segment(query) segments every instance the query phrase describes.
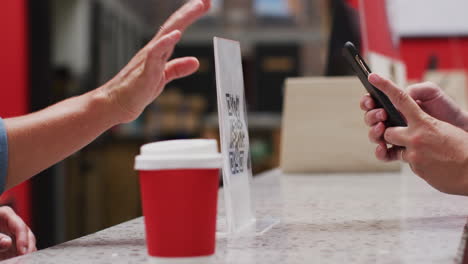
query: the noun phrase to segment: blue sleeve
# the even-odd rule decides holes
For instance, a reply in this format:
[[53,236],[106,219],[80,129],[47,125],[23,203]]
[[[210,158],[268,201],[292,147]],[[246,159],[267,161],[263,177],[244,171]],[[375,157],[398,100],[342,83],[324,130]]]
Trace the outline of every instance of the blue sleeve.
[[8,144],[6,128],[5,127],[4,122],[0,117],[0,194],[4,192],[5,187],[5,183],[7,175],[8,157]]

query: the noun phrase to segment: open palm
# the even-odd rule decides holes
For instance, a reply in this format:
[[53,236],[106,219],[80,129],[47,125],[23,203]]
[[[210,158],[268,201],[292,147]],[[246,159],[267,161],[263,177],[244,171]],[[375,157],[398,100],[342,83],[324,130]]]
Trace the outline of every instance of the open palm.
[[163,90],[166,84],[173,80],[187,76],[195,72],[199,68],[199,63],[197,59],[193,57],[189,57],[179,58],[168,61],[172,54],[175,46],[179,41],[184,30],[196,20],[207,12],[210,7],[210,0],[191,0],[169,18],[155,37],[141,50],[137,54],[119,74],[106,84],[101,89],[110,100],[120,109],[121,123],[130,122],[137,118],[145,108],[149,104],[157,98]]

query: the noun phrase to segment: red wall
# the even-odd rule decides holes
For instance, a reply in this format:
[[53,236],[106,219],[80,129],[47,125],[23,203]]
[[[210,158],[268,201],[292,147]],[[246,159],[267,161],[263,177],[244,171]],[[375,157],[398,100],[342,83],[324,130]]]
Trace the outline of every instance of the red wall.
[[[29,58],[28,54],[27,5],[27,0],[1,0],[0,3],[0,101],[0,115],[2,118],[16,116],[27,113],[29,104],[28,99],[28,92],[29,88],[28,81],[28,64]],[[0,198],[0,204],[10,204],[20,216],[25,220],[27,224],[31,225],[30,190],[30,184],[24,184],[4,194]]]
[[[406,63],[409,80],[421,80],[427,68],[431,55],[436,55],[438,58],[438,65],[440,70],[457,70],[464,69],[468,71],[468,36],[460,37],[451,37],[439,38],[435,37],[419,38],[401,38],[400,47],[395,47],[392,42],[391,31],[388,22],[386,8],[386,0],[359,0],[359,9],[361,13],[361,27],[363,42],[363,52],[372,51],[402,60]],[[350,2],[356,2],[356,0],[347,0]]]
[[359,5],[359,0],[346,0],[348,4],[354,8],[358,9]]
[[364,54],[371,51],[396,59],[400,60],[400,54],[398,48],[394,43],[386,8],[386,0],[360,0],[359,5],[361,29],[362,41],[362,49]]
[[28,69],[27,65],[28,61],[27,49],[26,12],[26,5],[25,0],[2,0],[0,3],[0,78],[1,89],[0,104],[0,115],[3,117],[9,117],[19,115],[26,113],[28,108],[27,95],[28,84],[27,83]]
[[407,66],[408,75],[408,79],[413,80],[421,80],[424,73],[425,72],[431,55],[436,55],[439,60],[439,69],[445,70],[458,69],[464,69],[468,71],[468,37],[455,37],[451,38],[404,38],[401,42],[401,55]]

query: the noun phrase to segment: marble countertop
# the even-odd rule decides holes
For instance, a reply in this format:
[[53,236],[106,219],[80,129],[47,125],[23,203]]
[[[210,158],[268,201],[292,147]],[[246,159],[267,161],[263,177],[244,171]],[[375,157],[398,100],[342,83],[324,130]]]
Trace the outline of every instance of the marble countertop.
[[[462,239],[468,214],[468,198],[443,194],[433,189],[405,168],[402,173],[376,174],[333,174],[283,175],[278,169],[261,175],[254,180],[254,195],[258,218],[277,218],[281,222],[262,235],[243,234],[234,237],[218,236],[216,254],[212,259],[213,263],[392,263],[461,263],[465,244]],[[146,254],[143,221],[139,218],[85,237],[25,256],[8,260],[2,263],[20,264],[41,263],[152,263]]]

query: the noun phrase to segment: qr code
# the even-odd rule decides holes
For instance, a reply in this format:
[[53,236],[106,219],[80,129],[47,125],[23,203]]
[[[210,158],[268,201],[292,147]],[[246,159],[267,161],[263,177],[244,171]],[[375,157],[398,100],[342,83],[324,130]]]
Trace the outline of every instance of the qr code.
[[231,173],[234,175],[245,172],[244,171],[244,151],[230,151],[229,154],[230,165]]
[[230,117],[234,116],[238,119],[240,119],[240,109],[239,111],[240,101],[239,96],[235,96],[227,93],[226,96],[226,101],[228,110],[228,114]]
[[246,140],[247,137],[244,123],[241,118],[240,105],[240,97],[237,95],[226,94],[226,103],[228,112],[230,133],[229,134],[229,150],[230,170],[233,175],[245,172],[245,166]]

